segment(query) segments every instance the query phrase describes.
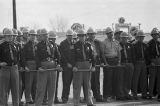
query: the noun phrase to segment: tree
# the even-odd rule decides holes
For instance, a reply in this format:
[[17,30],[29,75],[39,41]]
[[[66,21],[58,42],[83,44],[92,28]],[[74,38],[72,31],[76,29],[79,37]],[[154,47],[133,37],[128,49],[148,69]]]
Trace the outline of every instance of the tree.
[[49,20],[49,24],[52,29],[53,30],[57,32],[65,32],[67,30],[68,26],[68,19],[64,18],[66,17],[60,16],[56,16],[56,17]]

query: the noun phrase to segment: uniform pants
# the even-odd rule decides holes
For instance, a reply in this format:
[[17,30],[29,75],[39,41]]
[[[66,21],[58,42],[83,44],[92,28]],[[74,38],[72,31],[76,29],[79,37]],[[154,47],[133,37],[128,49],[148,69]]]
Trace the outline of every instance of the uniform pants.
[[54,100],[56,85],[56,80],[57,72],[55,71],[46,71],[42,72],[37,72],[37,90],[36,95],[35,106],[42,106],[42,104],[44,97],[46,89],[47,87],[48,91],[48,106],[54,106]]
[[[159,83],[160,85],[160,80],[159,75],[160,77],[160,71],[159,73],[160,69],[159,67],[153,67],[155,66],[149,68],[149,94],[150,96],[154,96],[153,91],[154,93],[155,85],[156,83],[157,87],[158,95],[160,95],[160,88]],[[160,65],[160,58],[156,59],[155,58],[152,62],[156,65]],[[156,82],[156,78],[157,80],[157,85]]]
[[73,73],[72,68],[64,67],[63,68],[64,72],[63,70],[62,75],[63,86],[62,93],[62,100],[64,100],[68,101],[69,94],[70,92],[70,88],[73,78]]
[[144,61],[137,61],[135,64],[135,69],[133,73],[132,86],[132,90],[133,96],[137,96],[138,86],[140,82],[140,89],[142,92],[142,96],[146,96],[147,94],[147,81],[148,83],[147,78],[147,74],[146,65]]
[[29,72],[25,72],[25,94],[26,102],[29,102],[33,100],[34,102],[35,98],[36,88],[37,76],[37,72],[36,71],[32,71],[32,70],[36,70],[36,65],[35,61],[27,61],[27,67],[28,67],[30,71]]
[[81,87],[83,83],[85,90],[84,92],[86,97],[86,101],[88,105],[93,104],[92,98],[90,94],[91,94],[91,86],[90,82],[91,78],[91,72],[74,72],[73,75],[73,97],[74,105],[79,105],[80,97]]
[[[58,91],[58,86],[59,76],[59,72],[57,72],[56,87],[55,96],[55,100],[58,99],[58,95],[57,97]],[[48,101],[48,92],[46,87],[45,95],[43,101],[44,103]]]
[[13,106],[19,106],[19,74],[17,65],[13,66],[6,66],[1,68],[0,73],[0,85],[1,83],[0,87],[1,85],[0,90],[0,105],[4,106],[8,106],[8,90],[9,92],[11,88],[12,100],[12,102]]
[[23,93],[25,90],[25,72],[19,72],[19,101],[21,101],[23,94]]
[[132,78],[134,70],[134,65],[131,63],[126,63],[122,64],[125,65],[124,75],[123,80],[123,90],[125,98],[127,96],[128,96],[131,89],[132,82]]
[[91,79],[91,90],[92,88],[94,98],[98,99],[102,98],[99,96],[101,95],[100,90],[100,67],[96,67],[96,71],[91,73],[92,74]]
[[[105,98],[113,96],[113,76],[115,69],[114,68],[110,68],[104,67],[103,71],[104,75],[103,80],[103,97]],[[118,63],[118,58],[106,58],[109,65],[117,65]]]

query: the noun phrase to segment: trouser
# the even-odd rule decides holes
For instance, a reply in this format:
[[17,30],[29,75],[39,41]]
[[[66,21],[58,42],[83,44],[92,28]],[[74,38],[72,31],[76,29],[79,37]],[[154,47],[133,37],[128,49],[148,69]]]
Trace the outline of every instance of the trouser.
[[64,72],[63,70],[62,75],[63,86],[62,93],[62,100],[64,100],[68,101],[69,94],[70,92],[70,88],[73,78],[73,73],[72,68],[64,67],[63,68]]
[[9,93],[7,92],[11,90],[12,98],[12,102],[13,106],[19,106],[19,74],[17,65],[13,65],[15,66],[5,66],[1,68],[0,73],[0,85],[1,83],[0,92],[0,105],[4,106],[8,106],[8,99]]
[[29,69],[30,71],[29,72],[25,72],[25,94],[26,102],[29,102],[33,100],[34,102],[35,98],[36,88],[37,76],[37,72],[35,71],[36,69],[36,62],[34,61],[27,61],[27,65],[26,65]]
[[23,93],[25,90],[25,72],[19,72],[19,101],[21,101],[23,94]]
[[[58,91],[58,86],[59,76],[59,72],[57,72],[56,87],[55,96],[55,100],[58,99],[58,95],[57,97]],[[45,95],[43,101],[43,102],[47,102],[48,100],[48,92],[46,87]]]
[[[103,97],[105,98],[109,97],[114,96],[113,93],[113,76],[115,69],[114,68],[110,68],[104,67],[103,70],[104,75],[103,80]],[[118,58],[106,58],[108,64],[111,65],[117,65],[118,63]]]
[[54,100],[56,85],[56,80],[57,72],[55,71],[46,71],[42,72],[37,72],[37,90],[36,95],[35,106],[42,106],[42,104],[44,97],[46,89],[47,87],[48,93],[48,106],[54,106]]
[[148,82],[147,77],[147,73],[145,61],[137,61],[135,64],[135,69],[133,73],[132,86],[132,90],[133,96],[137,96],[138,86],[139,85],[140,85],[140,89],[142,93],[142,96],[146,96],[147,94],[147,80]]
[[96,67],[96,71],[91,73],[92,74],[91,79],[91,90],[92,88],[94,98],[98,99],[102,98],[99,96],[101,95],[100,90],[100,67]]
[[131,89],[132,82],[132,78],[134,70],[134,66],[133,63],[124,63],[122,64],[126,67],[124,67],[124,71],[123,84],[123,88],[124,96],[128,96]]
[[80,98],[81,86],[83,84],[85,89],[84,94],[85,92],[86,100],[86,101],[88,105],[93,104],[92,98],[90,94],[91,94],[91,87],[90,82],[91,76],[91,72],[74,72],[73,75],[73,97],[74,105],[79,105]]
[[[159,83],[160,85],[160,80],[159,75],[160,77],[160,73],[159,70],[160,72],[160,67],[157,67],[153,66],[149,68],[149,94],[150,96],[154,96],[154,92],[153,94],[155,88],[155,84],[157,87],[157,89],[156,89],[158,93],[159,96],[160,94],[160,88]],[[156,65],[160,65],[160,58],[156,58],[158,59],[153,59],[152,62]],[[156,79],[157,79],[157,83],[156,84]]]

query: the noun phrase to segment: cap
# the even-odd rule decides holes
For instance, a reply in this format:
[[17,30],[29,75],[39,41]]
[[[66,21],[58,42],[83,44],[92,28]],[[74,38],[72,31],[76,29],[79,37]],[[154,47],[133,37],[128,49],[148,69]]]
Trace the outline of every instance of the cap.
[[24,27],[22,30],[22,33],[28,33],[29,32],[28,28]]
[[105,31],[106,34],[113,32],[111,28],[109,27],[107,27]]
[[13,35],[18,36],[18,31],[17,30],[13,28],[12,31],[13,31]]
[[44,28],[40,30],[40,35],[48,35],[48,33],[46,29]]
[[124,37],[128,38],[129,37],[127,33],[126,32],[122,32],[120,35],[120,37]]
[[67,29],[66,35],[73,35],[73,31],[69,29],[68,31]]
[[48,35],[49,33],[49,38],[57,38],[57,36],[55,32],[53,31],[49,31]]
[[143,31],[142,30],[138,30],[137,35],[136,33],[136,37],[141,37],[139,36],[145,37],[145,35]]
[[115,34],[119,34],[124,31],[120,31],[120,29],[116,29],[114,33]]

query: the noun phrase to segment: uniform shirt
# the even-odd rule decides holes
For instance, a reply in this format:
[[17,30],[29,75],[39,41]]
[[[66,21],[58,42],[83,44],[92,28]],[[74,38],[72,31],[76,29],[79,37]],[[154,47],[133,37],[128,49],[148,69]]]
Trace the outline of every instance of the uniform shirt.
[[[6,42],[7,41],[3,42],[4,43],[0,44],[0,62],[6,62],[8,67],[9,66],[10,66],[18,64],[18,57],[19,59],[18,55],[18,51],[17,47],[14,43]],[[10,48],[11,46],[11,50],[10,52]]]
[[135,59],[134,54],[134,49],[132,44],[128,42],[124,44],[121,42],[120,41],[121,48],[122,46],[121,55],[121,62],[123,63],[127,62],[134,63]]
[[[91,44],[87,42],[83,42],[79,41],[75,44],[74,53],[75,51],[74,55],[75,53],[75,62],[77,62],[90,61],[94,67],[95,63],[93,51],[91,47]],[[84,54],[83,51],[83,49],[84,50]],[[84,49],[83,48],[84,46]]]
[[[36,49],[36,57],[37,67],[38,69],[41,65],[41,62],[46,61],[47,61],[48,58],[50,58],[54,60],[54,55],[53,50],[54,52],[53,47],[53,45],[52,44],[45,41],[42,41],[38,43]],[[47,46],[48,44],[51,54],[49,54],[47,50]]]
[[[146,53],[147,45],[146,44],[142,42],[137,41],[133,43],[133,45],[135,52],[135,61],[144,60],[148,59],[147,58],[146,55],[147,57],[147,51]],[[142,52],[142,50],[143,50],[143,51]]]
[[118,55],[118,51],[119,53],[121,49],[122,49],[118,41],[113,39],[114,40],[105,39],[103,42],[103,51],[105,56],[108,57],[117,57]]
[[60,44],[59,48],[61,56],[61,61],[62,59],[61,64],[64,66],[68,65],[66,64],[68,63],[72,65],[75,63],[74,60],[74,46],[73,42],[69,42],[66,38],[65,40],[63,40]]
[[[150,59],[155,59],[156,57],[160,57],[160,42],[157,41],[153,39],[149,41],[148,44],[147,52],[150,54],[148,55]],[[157,47],[156,48],[156,46],[157,46]],[[158,53],[159,53],[159,54],[158,55]]]

